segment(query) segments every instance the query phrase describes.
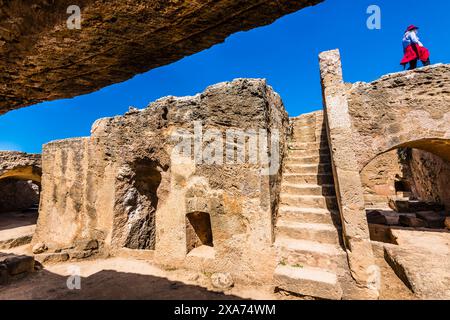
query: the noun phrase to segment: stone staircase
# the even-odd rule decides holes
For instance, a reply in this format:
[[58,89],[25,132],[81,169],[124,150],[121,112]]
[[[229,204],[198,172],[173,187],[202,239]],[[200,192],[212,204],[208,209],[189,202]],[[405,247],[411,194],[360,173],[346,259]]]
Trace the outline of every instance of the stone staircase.
[[346,262],[346,255],[340,244],[339,218],[333,180],[330,157],[325,128],[323,124],[323,112],[318,112],[291,119],[293,126],[292,141],[289,142],[289,151],[284,169],[278,218],[276,229],[276,237],[275,246],[277,251],[278,265],[275,271],[274,280],[277,288],[300,295],[326,299],[342,299],[342,291],[339,281],[339,271]]

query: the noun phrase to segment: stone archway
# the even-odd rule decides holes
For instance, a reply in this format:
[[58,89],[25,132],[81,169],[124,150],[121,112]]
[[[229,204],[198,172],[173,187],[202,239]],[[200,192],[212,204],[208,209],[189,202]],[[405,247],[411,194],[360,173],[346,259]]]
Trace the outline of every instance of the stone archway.
[[38,217],[41,183],[41,171],[40,155],[33,155],[17,152],[0,152],[0,248],[10,248],[30,242],[34,232]]
[[372,241],[396,243],[391,231],[406,228],[410,230],[416,229],[429,232],[445,232],[445,218],[450,214],[450,191],[447,187],[450,183],[450,162],[445,159],[448,149],[444,148],[450,141],[443,139],[434,139],[426,140],[422,139],[418,141],[409,141],[377,155],[360,171],[364,192],[368,224]]
[[[447,177],[450,163],[450,139],[429,138],[405,142],[395,146],[376,155],[365,164],[360,171],[360,173],[366,197],[366,205],[371,199],[367,197],[368,193],[374,195],[374,201],[384,196],[394,196],[396,192],[401,192],[416,191],[414,197],[420,197],[428,201],[441,199],[441,203],[446,205],[450,208],[450,195],[444,194],[446,189],[444,186],[449,182]],[[420,184],[424,185],[426,177],[423,175],[428,175],[430,179],[434,181],[429,181],[427,190],[421,190]],[[438,190],[432,187],[433,182],[442,185],[440,186],[436,185]],[[426,191],[431,192],[430,196],[425,196]],[[418,176],[419,170],[422,177]]]

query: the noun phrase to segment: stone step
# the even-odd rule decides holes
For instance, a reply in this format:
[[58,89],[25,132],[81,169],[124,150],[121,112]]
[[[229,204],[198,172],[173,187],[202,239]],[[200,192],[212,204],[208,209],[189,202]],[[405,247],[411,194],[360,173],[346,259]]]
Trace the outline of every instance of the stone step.
[[286,237],[277,237],[275,244],[277,252],[278,260],[283,262],[288,265],[298,265],[306,267],[312,267],[323,268],[327,270],[337,271],[340,268],[345,267],[345,252],[338,246],[330,244],[324,244],[306,240],[299,240]]
[[300,240],[304,240],[315,241],[321,243],[325,243],[330,244],[339,245],[339,236],[338,231],[334,225],[330,224],[306,223],[302,223],[286,220],[279,218],[277,222],[277,236],[284,237],[288,237]]
[[292,132],[294,135],[313,134],[317,136],[317,137],[322,136],[326,137],[327,135],[326,129],[325,131],[324,128],[312,126],[305,126],[293,125],[292,129],[293,128]]
[[290,141],[297,143],[314,143],[319,142],[321,141],[320,137],[317,137],[315,133],[308,134],[294,133],[292,136],[292,140]]
[[292,207],[283,205],[279,207],[278,213],[279,219],[287,221],[291,221],[305,223],[314,223],[329,224],[333,224],[334,221],[338,222],[339,218],[339,213],[338,211],[316,208],[304,208]]
[[310,117],[303,117],[292,119],[292,125],[295,126],[314,126],[314,128],[317,124],[317,120],[316,117],[312,116]]
[[284,173],[283,176],[283,183],[304,184],[315,184],[319,185],[328,184],[333,184],[334,182],[333,176],[331,173],[317,174],[302,174],[288,173]]
[[316,142],[301,142],[291,141],[289,142],[288,143],[288,148],[292,150],[315,150],[324,151],[329,150],[329,147],[326,141]]
[[316,127],[312,126],[305,126],[293,125],[292,129],[293,127],[292,133],[295,135],[302,135],[306,134],[317,135],[315,134],[319,131],[320,132]]
[[315,174],[328,173],[332,171],[331,164],[321,164],[317,165],[311,164],[286,164],[284,172],[287,173],[308,174]]
[[406,213],[424,211],[433,211],[438,212],[446,210],[443,205],[431,202],[425,202],[417,200],[402,199],[398,199],[394,197],[389,200],[389,206],[394,210],[400,213]]
[[328,158],[330,159],[331,158],[329,149],[327,148],[328,149],[310,150],[289,150],[289,148],[287,153],[288,157],[301,157],[314,156],[318,156]]
[[294,195],[285,193],[281,193],[280,200],[280,204],[294,207],[309,208],[337,209],[337,200],[335,196],[330,196],[298,195]]
[[331,162],[330,156],[329,154],[323,155],[321,156],[320,154],[305,156],[296,156],[289,154],[286,160],[286,164],[308,164],[312,165],[325,164],[330,164]]
[[323,125],[323,119],[318,119],[317,117],[313,116],[309,117],[303,117],[292,119],[292,121],[291,121],[293,126],[319,126]]
[[292,129],[293,127],[294,131],[299,130],[309,130],[313,129],[317,131],[321,131],[326,132],[326,128],[323,126],[323,122],[315,122],[311,121],[309,122],[305,123],[307,124],[300,122],[293,122],[292,125]]
[[322,269],[306,267],[301,268],[297,267],[278,265],[274,274],[274,278],[275,286],[281,289],[301,295],[315,297],[323,299],[336,300],[342,299],[342,290],[339,284],[336,274]]
[[335,196],[335,192],[334,185],[330,184],[319,185],[309,184],[298,184],[286,183],[282,183],[281,188],[283,193],[291,194],[296,195],[314,195],[321,196],[319,195],[326,196]]
[[364,197],[365,202],[366,206],[380,206],[387,207],[389,202],[389,196],[385,196],[370,194],[365,194]]

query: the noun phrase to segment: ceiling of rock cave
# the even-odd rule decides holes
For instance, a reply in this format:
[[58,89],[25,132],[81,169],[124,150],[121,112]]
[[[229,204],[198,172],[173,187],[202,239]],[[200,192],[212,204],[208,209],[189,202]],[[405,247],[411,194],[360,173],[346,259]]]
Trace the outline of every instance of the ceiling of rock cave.
[[109,85],[127,80],[135,75],[173,62],[222,42],[229,34],[269,24],[282,16],[323,1],[319,0],[164,0],[108,0],[76,0],[81,10],[81,29],[69,29],[66,24],[70,16],[66,11],[73,1],[63,0],[0,0],[0,114],[19,108],[45,101],[72,97],[92,92]]

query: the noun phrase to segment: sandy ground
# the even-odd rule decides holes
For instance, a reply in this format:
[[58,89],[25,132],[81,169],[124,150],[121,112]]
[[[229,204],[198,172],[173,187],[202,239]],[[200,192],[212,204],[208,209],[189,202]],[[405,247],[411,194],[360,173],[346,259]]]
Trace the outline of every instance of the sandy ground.
[[417,298],[409,288],[398,277],[390,266],[386,261],[384,257],[384,250],[383,243],[374,243],[373,247],[376,265],[380,267],[380,271],[382,275],[381,280],[380,296],[379,299],[382,300],[416,300]]
[[[225,293],[215,291],[212,287],[210,281],[210,275],[199,272],[183,270],[165,270],[150,263],[148,258],[142,257],[133,257],[126,254],[125,256],[76,262],[71,261],[52,265],[46,265],[44,269],[35,272],[22,279],[17,279],[7,286],[0,287],[0,300],[17,299],[82,299],[95,300],[110,299],[169,300],[173,299],[188,300],[199,300],[254,299],[258,300],[289,299],[300,299],[282,292],[275,294],[273,286],[247,287],[239,285]],[[384,255],[384,243],[374,242],[373,246],[377,264],[382,272],[380,294],[380,300],[407,300],[418,299],[416,295],[401,281],[386,261]],[[425,251],[430,254],[443,252],[449,254],[450,238],[446,233],[432,233],[396,232],[396,237],[402,249],[407,250],[412,259],[416,256],[415,252]],[[426,271],[437,275],[444,274],[442,261],[437,261]],[[21,254],[31,255],[31,250],[29,244],[18,248],[0,251]],[[71,290],[66,283],[77,284],[72,275],[73,271],[80,275],[81,288]]]
[[[226,293],[216,292],[211,288],[208,275],[183,270],[169,271],[157,267],[145,261],[138,260],[134,258],[124,258],[116,257],[114,258],[76,262],[69,262],[46,266],[43,270],[38,271],[22,279],[16,280],[9,285],[1,287],[0,294],[0,300],[19,299],[36,299],[40,300],[47,299],[118,299],[123,300],[127,299],[164,300],[178,299],[183,300],[194,300],[277,299],[276,295],[272,293],[273,287],[244,287],[234,288]],[[81,275],[80,281],[81,289],[70,290],[67,285],[68,280],[72,286],[77,283],[70,276],[74,271]],[[24,247],[13,250],[17,253],[28,253],[29,248]]]
[[[208,275],[184,270],[178,270],[172,271],[164,270],[145,261],[129,257],[114,257],[114,258],[61,263],[47,266],[43,269],[0,289],[0,300],[19,299],[36,299],[40,300],[55,299],[69,300],[73,299],[104,300],[110,299],[169,300],[173,299],[188,300],[218,300],[253,299],[257,300],[292,299],[300,298],[282,293],[273,293],[273,287],[269,286],[261,287],[248,287],[238,286],[225,293],[217,292],[211,287]],[[415,299],[413,293],[408,289],[384,260],[381,251],[377,255],[377,262],[380,266],[383,275],[380,299],[385,300],[397,299],[406,300]],[[74,271],[81,275],[80,281],[81,289],[70,290],[67,285],[68,280],[71,285],[77,284],[70,277]],[[29,246],[24,246],[12,250],[17,254],[29,254]]]
[[38,215],[38,211],[31,211],[27,212],[19,212],[1,213],[0,226],[0,233],[6,231],[10,229],[26,226],[35,225],[37,221]]
[[12,239],[16,239],[24,237],[31,237],[34,233],[35,228],[38,215],[37,210],[32,212],[24,213],[19,212],[5,213],[1,213],[0,226],[0,245]]

